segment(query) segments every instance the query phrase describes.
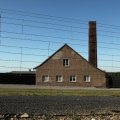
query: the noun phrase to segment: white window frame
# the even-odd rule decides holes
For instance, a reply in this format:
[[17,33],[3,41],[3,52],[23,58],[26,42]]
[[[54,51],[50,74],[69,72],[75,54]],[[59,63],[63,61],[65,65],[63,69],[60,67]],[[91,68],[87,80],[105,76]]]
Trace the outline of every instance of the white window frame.
[[70,78],[69,82],[76,82],[76,76],[75,75],[71,75]]
[[63,66],[65,67],[69,67],[69,59],[68,58],[64,58],[63,61]]
[[84,82],[90,82],[91,80],[91,79],[90,75],[85,75],[84,78]]
[[42,75],[42,81],[44,82],[48,82],[49,80],[49,75]]
[[63,80],[62,75],[56,75],[56,82],[63,82]]

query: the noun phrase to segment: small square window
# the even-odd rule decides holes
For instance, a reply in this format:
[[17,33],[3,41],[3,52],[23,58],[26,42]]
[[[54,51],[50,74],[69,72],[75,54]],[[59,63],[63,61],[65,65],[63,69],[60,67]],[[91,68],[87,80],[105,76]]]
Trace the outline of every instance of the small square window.
[[69,59],[63,59],[63,65],[64,67],[68,67],[69,65]]
[[62,76],[60,75],[56,75],[56,82],[62,82]]
[[84,78],[85,83],[86,82],[90,82],[91,79],[89,75],[85,75]]
[[76,76],[75,75],[71,75],[70,78],[70,82],[76,82]]
[[43,83],[44,82],[48,82],[49,80],[49,76],[47,75],[43,75],[42,78]]

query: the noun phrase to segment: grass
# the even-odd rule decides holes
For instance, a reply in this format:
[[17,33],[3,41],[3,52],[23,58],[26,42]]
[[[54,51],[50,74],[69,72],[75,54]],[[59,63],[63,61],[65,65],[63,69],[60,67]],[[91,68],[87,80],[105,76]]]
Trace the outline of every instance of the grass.
[[20,96],[18,95],[29,96],[120,96],[120,90],[116,90],[102,89],[101,90],[97,89],[80,89],[76,90],[60,89],[33,89],[17,88],[0,88],[0,95],[3,96],[9,96],[16,95]]

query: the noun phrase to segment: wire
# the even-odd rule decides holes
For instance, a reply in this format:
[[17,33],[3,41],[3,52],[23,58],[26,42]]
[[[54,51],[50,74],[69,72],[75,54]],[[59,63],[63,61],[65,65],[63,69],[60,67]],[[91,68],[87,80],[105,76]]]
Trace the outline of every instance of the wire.
[[[13,62],[20,62],[21,60],[13,59],[1,59],[0,57],[0,61]],[[27,62],[32,63],[37,63],[41,64],[41,62],[37,61],[32,61],[26,60],[22,60],[22,62],[25,63],[23,62],[27,63],[25,62],[29,63]]]
[[120,57],[120,54],[111,54],[99,53],[99,55],[106,56],[115,56]]
[[[37,18],[41,18],[42,15],[42,18],[51,19],[52,20],[61,21],[75,23],[79,23],[80,21],[83,22],[84,25],[87,21],[79,20],[71,18],[60,17],[48,15],[42,14],[31,13],[31,11],[28,15],[28,12],[17,11],[13,10],[3,9],[0,8],[2,11],[4,13],[18,15],[25,16]],[[11,13],[9,12],[12,11]],[[6,13],[6,11],[7,11],[7,12]],[[16,12],[16,13],[15,14],[15,12]],[[26,15],[26,13],[27,13],[27,14]],[[29,16],[29,14],[30,14],[30,15]]]
[[[10,19],[15,20],[19,20],[20,21],[24,20],[26,22],[30,22],[37,23],[42,24],[40,23],[44,24],[58,26],[67,27],[72,28],[70,27],[75,28],[80,28],[81,29],[81,28],[81,27],[70,25],[69,25],[60,24],[47,22],[43,21],[45,22],[41,21],[33,20],[28,19],[30,20],[26,19],[21,19],[10,17],[3,17],[2,15],[2,18],[8,19],[12,20]],[[82,28],[82,29],[86,29],[88,28]],[[82,24],[83,26],[83,23],[79,23]],[[85,23],[85,25],[86,25],[86,24]]]
[[[61,31],[72,32],[77,33],[81,33],[88,34],[86,32],[82,32],[71,30],[61,29],[48,27],[39,26],[29,25],[23,24],[25,25],[20,24],[13,23],[3,22],[1,23],[6,24],[20,25],[21,26],[22,25],[23,28],[23,26],[26,27],[32,27],[36,28],[49,29]],[[83,29],[87,29],[85,28],[80,28]]]
[[[47,50],[49,49],[44,49],[31,47],[18,46],[5,45],[2,44],[1,46],[6,47],[10,47],[19,48],[32,49]],[[98,48],[107,49],[109,49],[120,50],[120,48],[116,48],[103,46],[98,46]],[[82,46],[86,46],[88,45],[79,44],[79,46],[84,47]],[[50,49],[48,50],[55,51],[56,51],[56,50],[48,48]],[[48,41],[48,43],[49,43],[49,42]],[[74,45],[75,45],[75,44],[74,43]],[[77,45],[78,45],[78,44],[77,43]]]
[[[67,27],[72,28],[70,27],[74,28],[79,29],[77,28],[82,29],[88,29],[84,27],[85,28],[71,25],[58,24],[54,23],[46,22],[39,21],[41,22],[34,20],[32,20],[28,19],[30,20],[25,19],[21,19],[10,17],[3,17],[1,18],[10,19],[22,21],[23,20],[27,22],[40,23],[50,25],[58,26]],[[108,31],[101,29],[97,29],[97,31],[111,33],[115,33],[113,34],[117,33],[115,34],[120,34],[120,32]],[[22,25],[20,24],[11,23],[3,22],[2,23],[11,24],[18,25]],[[29,26],[34,27],[41,27],[39,26],[35,26],[31,25],[33,26],[29,25],[25,24],[25,25],[31,27]],[[100,27],[104,27],[103,26],[99,26],[98,24],[98,28]],[[79,24],[84,25],[83,23],[79,23]],[[114,29],[119,29],[117,28],[111,28]],[[104,28],[108,28],[110,27],[106,27]],[[85,23],[85,25],[86,25],[86,24]],[[77,30],[77,32],[78,32],[78,31]]]
[[[22,55],[35,56],[43,56],[48,57],[48,55],[44,55],[36,54],[32,54],[22,53]],[[15,52],[2,51],[0,51],[2,53],[3,53],[16,54],[21,55],[21,53]]]
[[[37,39],[39,40],[35,39],[30,39],[20,38],[5,36],[0,37],[2,38],[6,38],[14,40],[15,38],[15,40],[26,41],[37,42],[41,42],[45,43],[45,42],[49,43],[50,42],[56,44],[63,44],[61,45],[65,44],[65,42],[55,41],[49,41],[43,40]],[[120,46],[120,44],[119,43],[107,42],[99,42],[98,40],[98,45],[99,43],[109,45],[107,44],[113,45]],[[67,42],[67,44],[72,45],[81,46],[81,44],[77,43],[73,43]],[[33,49],[39,49],[39,48],[35,48],[31,47],[33,48],[29,47],[24,47],[22,45],[23,48],[27,48],[30,49],[28,48]],[[87,40],[82,41],[84,40],[80,41],[82,42],[86,42]],[[54,51],[55,51],[57,50],[51,49],[49,50]],[[46,49],[42,49],[40,48],[40,50],[48,50]],[[83,46],[85,46],[84,44]],[[4,45],[3,44],[3,46],[4,46]],[[87,45],[86,44],[86,46],[87,46]],[[21,46],[20,46],[20,47],[21,47]]]
[[[0,64],[0,67],[5,68],[11,68],[9,69],[14,68],[17,69],[15,68],[19,69],[20,67],[12,66],[1,66]],[[24,69],[28,70],[32,68],[23,67],[20,68]]]
[[[50,50],[51,51],[55,52],[56,51],[54,47],[51,46],[54,44],[60,44],[62,45],[66,43],[70,45],[80,46],[81,48],[83,45],[83,49],[87,49],[87,44],[82,44],[79,42],[87,42],[89,41],[85,39],[73,38],[63,36],[63,37],[55,35],[38,34],[31,32],[33,33],[25,33],[27,27],[28,28],[36,28],[42,31],[42,30],[46,29],[45,30],[50,33],[51,30],[58,31],[63,31],[63,33],[69,32],[73,33],[77,33],[80,35],[88,34],[87,32],[83,32],[88,29],[87,28],[82,26],[88,25],[87,21],[82,21],[78,19],[73,19],[60,17],[47,15],[43,14],[38,14],[40,15],[33,13],[34,14],[28,13],[24,13],[21,11],[17,11],[5,10],[0,9],[1,10],[2,10],[2,14],[0,23],[0,27],[3,26],[0,29],[0,38],[4,44],[1,44],[0,53],[7,54],[15,54],[19,55],[20,59],[21,60],[12,60],[14,61],[7,59],[0,59],[2,61],[10,62],[10,61],[14,63],[15,61],[20,63],[19,66],[20,72],[23,68],[22,67],[25,63],[29,62],[34,63],[40,63],[37,61],[28,60],[23,60],[25,59],[24,57],[29,55],[30,56],[37,56],[40,58],[42,55],[44,58],[48,58],[50,54]],[[120,57],[120,56],[115,50],[120,50],[119,46],[120,46],[119,42],[114,42],[110,42],[111,39],[107,43],[104,38],[102,41],[98,41],[98,49],[104,49],[113,51],[114,50],[114,52],[104,53],[98,53],[98,57],[102,58],[97,60],[101,63],[105,62],[109,62],[108,63],[112,62],[112,70],[116,68],[115,64],[120,62],[118,58]],[[106,38],[112,38],[112,41],[115,40],[119,40],[120,36],[119,37],[120,32],[117,30],[120,29],[120,26],[114,26],[102,23],[97,23],[99,29],[97,29],[98,33],[98,37]],[[25,42],[30,41],[34,43],[35,42],[40,42],[47,43],[44,49],[42,49],[40,45],[40,47],[35,47],[31,46],[31,48],[28,43],[26,46],[20,45],[15,45],[13,41],[13,45],[7,44],[9,45],[6,44],[7,40],[11,40],[27,41]],[[34,53],[24,53],[26,52],[25,50],[27,49],[32,50],[43,50],[43,52],[38,54]],[[19,27],[20,25],[20,33],[17,29],[15,32],[9,27],[11,25],[16,25],[13,27]],[[17,50],[13,51],[8,51],[9,46],[11,48],[15,48],[21,51],[17,52]],[[85,51],[77,53],[85,53],[85,57],[89,53]],[[109,30],[111,29],[115,29],[118,31]],[[84,29],[84,31],[80,32],[81,29]],[[99,66],[105,66],[101,64],[100,64]],[[34,37],[38,38],[36,39],[32,38]],[[111,46],[115,44],[115,47]],[[109,59],[107,59],[111,57],[113,58]],[[77,24],[72,24],[72,23],[76,23]],[[7,29],[5,31],[4,27],[5,28]],[[47,37],[48,38],[50,39],[48,41]],[[15,17],[14,15],[16,15],[16,19]],[[109,34],[105,33],[110,33],[110,36]],[[7,66],[3,64],[3,66]],[[110,67],[111,65],[107,65]],[[8,17],[10,15],[12,16]],[[30,19],[27,18],[30,17]],[[14,16],[13,18],[12,15]],[[34,23],[36,24],[31,24]],[[119,35],[114,35],[117,34]],[[3,48],[5,47],[6,49]],[[75,58],[70,58],[73,59]],[[104,68],[105,69],[106,65]]]
[[[41,28],[50,29],[62,31],[65,31],[79,33],[83,33],[87,34],[88,33],[76,31],[73,30],[61,29],[48,27],[38,26],[25,24],[22,26],[28,27]],[[120,34],[120,32],[109,31],[103,30],[99,30],[99,29],[96,31],[100,31],[110,33],[115,33],[113,34],[117,33],[115,34]],[[16,23],[8,22],[0,22],[3,24],[7,24],[20,25],[20,26],[23,24],[18,23],[20,24]],[[88,28],[78,27],[68,26],[66,27],[78,28],[82,29],[86,29]],[[50,23],[38,22],[41,23],[55,25],[60,25],[58,24],[52,24]],[[20,19],[21,20],[25,21],[26,20]],[[63,25],[61,25],[65,27],[67,26]],[[29,19],[28,21],[30,21]]]
[[[22,49],[20,48],[24,49],[22,48],[27,49],[36,49],[41,50],[45,50],[45,51],[49,49],[36,48],[32,47],[30,47],[18,46],[7,45],[3,44],[5,45],[2,44],[1,46],[6,47],[10,47]],[[54,51],[56,50],[50,49],[48,50]]]
[[[27,33],[23,33],[23,36],[24,35],[28,36],[26,35],[33,36],[34,36],[38,37],[36,36],[41,37],[56,38],[65,39],[69,39],[70,41],[70,38],[57,36],[53,36],[47,35],[37,34]],[[22,34],[22,33],[8,31],[0,31],[4,33],[19,34],[19,35]],[[77,38],[73,39],[77,41],[81,39],[75,39]],[[80,40],[83,41],[85,40]],[[86,34],[86,33],[85,32],[85,34]]]
[[[76,23],[74,22],[79,23],[80,21],[84,23],[81,24],[85,24],[87,21],[86,20],[82,20],[73,18],[61,17],[50,15],[46,14],[42,14],[38,13],[40,14],[36,13],[21,11],[13,10],[0,8],[0,9],[2,12],[2,13],[12,14],[26,16],[32,17],[41,18],[40,16],[44,16],[45,18],[55,20],[62,21],[71,22]],[[106,27],[108,26],[109,28],[112,27],[110,28],[115,27],[120,28],[120,26],[116,25],[107,24],[99,22],[96,24]],[[11,13],[10,12],[11,10]]]
[[[24,33],[20,33],[7,31],[2,31],[0,32],[7,33],[16,34],[20,34],[32,36],[40,36],[45,37],[56,38],[65,39],[69,39],[69,40],[71,39],[63,37],[53,36],[49,36],[40,34],[36,34]],[[111,37],[120,38],[120,37],[112,36],[104,35],[102,36]],[[79,41],[78,39],[74,39],[72,40]],[[83,41],[87,41],[85,40],[80,40]],[[109,43],[112,44],[116,44],[114,43]],[[87,46],[85,45],[80,45],[83,46]],[[101,43],[103,42],[98,42]],[[104,41],[103,43],[105,43]],[[117,45],[119,45],[118,43]],[[49,41],[48,40],[48,42],[49,42]],[[75,45],[75,44],[74,43],[74,45]],[[114,49],[115,49],[115,48],[114,47]]]
[[[2,44],[1,46],[6,47],[7,47],[20,48],[18,49],[22,48],[29,49],[37,49],[47,51],[49,49],[47,48],[48,49],[36,48],[38,47],[34,48],[36,47],[31,47],[19,46],[15,46]],[[49,48],[50,51],[57,51],[55,49],[51,49]],[[81,44],[78,45],[82,47],[83,46],[88,46],[86,45],[81,45],[83,44],[79,45]],[[72,44],[75,45],[77,44]],[[112,49],[112,48],[111,47],[111,49]]]
[[[0,61],[11,62],[19,62],[20,64],[21,60],[13,59],[1,59],[0,57]],[[118,62],[119,64],[120,60],[116,60],[106,59],[98,59],[98,61],[102,61],[111,62]],[[22,60],[23,64],[24,63],[28,62],[26,63],[30,62],[28,63],[34,63],[41,64],[43,62],[37,61],[32,61],[26,60]],[[79,60],[79,58],[71,58],[69,59]]]
[[120,68],[119,66],[100,66],[98,67],[103,67],[114,68]]
[[102,61],[113,62],[118,62],[119,64],[120,61],[118,60],[105,59],[98,59],[98,61]]

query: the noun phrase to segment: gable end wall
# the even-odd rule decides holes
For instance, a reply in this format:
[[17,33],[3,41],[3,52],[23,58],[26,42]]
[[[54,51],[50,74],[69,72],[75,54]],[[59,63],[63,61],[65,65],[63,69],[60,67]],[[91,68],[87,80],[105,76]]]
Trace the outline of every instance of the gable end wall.
[[[69,47],[68,46],[64,46],[62,49],[55,54],[41,66],[36,69],[36,83],[37,85],[41,85],[64,86],[73,86],[90,87],[106,87],[106,82],[105,73],[102,71],[94,67],[87,62],[83,57],[79,55],[73,50]],[[68,58],[70,63],[70,66],[68,67],[64,67],[63,64],[63,60],[64,58]],[[42,79],[42,75],[49,75],[49,82],[43,82]],[[56,82],[56,75],[62,75],[63,79],[63,82]],[[76,77],[76,82],[73,83],[69,82],[70,77],[71,75],[75,75]],[[87,83],[88,82],[84,82],[84,76],[86,75],[90,75],[91,79],[91,81]]]

